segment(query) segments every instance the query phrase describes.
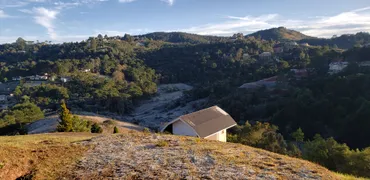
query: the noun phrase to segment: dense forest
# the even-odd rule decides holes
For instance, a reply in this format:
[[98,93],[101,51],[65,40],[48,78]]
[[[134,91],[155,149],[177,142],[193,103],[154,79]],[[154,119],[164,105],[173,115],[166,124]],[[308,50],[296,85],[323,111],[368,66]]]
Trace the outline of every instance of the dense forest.
[[[370,95],[367,90],[370,83],[370,67],[359,65],[370,58],[370,48],[363,46],[369,42],[370,34],[362,33],[324,39],[307,37],[297,32],[287,31],[288,35],[279,35],[279,28],[274,30],[274,35],[268,35],[269,31],[246,37],[240,34],[230,37],[203,36],[183,33],[154,33],[138,36],[109,37],[100,35],[81,42],[54,44],[46,42],[29,42],[21,38],[17,39],[15,43],[0,45],[0,84],[17,83],[11,92],[14,98],[10,108],[0,113],[0,134],[8,134],[10,128],[18,129],[20,133],[24,133],[23,125],[42,118],[47,111],[57,111],[63,99],[71,109],[95,112],[110,112],[122,115],[130,114],[138,102],[155,95],[159,84],[174,83],[189,83],[195,88],[186,93],[186,97],[182,99],[183,103],[202,98],[208,98],[207,104],[197,109],[218,105],[229,113],[241,125],[231,130],[230,141],[241,143],[266,149],[275,152],[303,158],[319,163],[333,170],[369,177],[370,167],[365,165],[355,171],[352,163],[342,163],[343,159],[349,162],[355,161],[359,164],[369,164],[369,158],[370,136],[368,115],[370,115]],[[276,76],[277,81],[275,87],[238,88],[244,84]],[[287,48],[282,52],[274,53],[276,46],[290,39],[308,43],[315,46],[298,45]],[[13,78],[39,75],[47,74],[49,78],[48,82],[30,86],[27,80]],[[329,64],[336,62],[347,62],[350,64],[342,71],[335,74],[329,74]],[[303,76],[297,76],[293,70],[303,70],[307,73]],[[260,56],[267,53],[268,57]]]

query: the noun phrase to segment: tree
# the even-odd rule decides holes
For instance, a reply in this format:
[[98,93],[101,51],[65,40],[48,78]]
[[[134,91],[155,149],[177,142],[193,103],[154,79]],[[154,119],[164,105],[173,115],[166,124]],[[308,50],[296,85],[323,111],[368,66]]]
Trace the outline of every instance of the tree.
[[44,118],[44,114],[39,107],[34,104],[29,102],[30,101],[26,101],[21,104],[18,104],[13,107],[12,108],[10,113],[8,114],[14,116],[16,122],[19,123],[28,123]]
[[113,133],[115,134],[119,133],[119,131],[117,127],[115,125]]
[[291,134],[291,137],[297,142],[303,142],[304,140],[304,134],[301,128],[298,128],[296,131]]
[[94,123],[91,128],[91,133],[102,133],[103,131],[103,129],[96,123]]
[[16,41],[17,47],[21,50],[25,50],[26,42],[23,38],[19,37]]
[[124,73],[123,73],[120,71],[116,70],[112,75],[112,79],[117,82],[122,82],[124,79]]
[[132,36],[128,34],[125,34],[123,38],[123,40],[127,41],[128,42],[132,42],[134,40]]
[[90,46],[91,50],[96,51],[97,47],[97,42],[95,38],[92,38],[90,42]]
[[61,111],[59,115],[60,121],[58,126],[57,127],[57,131],[60,132],[72,132],[73,130],[73,117],[69,110],[68,110],[66,105],[64,101],[62,101],[61,106]]

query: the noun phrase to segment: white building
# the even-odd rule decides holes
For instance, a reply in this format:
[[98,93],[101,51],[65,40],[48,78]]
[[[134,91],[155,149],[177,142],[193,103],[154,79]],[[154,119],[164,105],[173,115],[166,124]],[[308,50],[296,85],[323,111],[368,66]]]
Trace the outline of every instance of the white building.
[[338,73],[342,71],[343,69],[347,67],[349,63],[347,62],[333,62],[329,64],[329,73],[332,74]]
[[164,125],[160,130],[162,132],[169,132],[176,135],[191,136],[198,137],[210,140],[215,140],[225,142],[227,141],[227,129],[237,125],[237,124],[230,115],[223,110],[217,106],[215,106],[205,109],[189,114],[181,116],[170,122]]
[[70,79],[71,78],[65,77],[61,77],[60,80],[64,83],[68,82]]

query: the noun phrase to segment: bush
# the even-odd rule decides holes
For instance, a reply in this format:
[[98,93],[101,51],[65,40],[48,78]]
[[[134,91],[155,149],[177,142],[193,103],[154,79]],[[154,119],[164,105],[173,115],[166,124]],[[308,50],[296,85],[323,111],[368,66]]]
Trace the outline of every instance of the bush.
[[115,125],[113,132],[115,134],[119,133],[119,131],[117,127]]
[[150,133],[151,132],[149,128],[144,128],[143,131],[145,133]]
[[91,124],[90,121],[85,120],[81,119],[77,116],[73,116],[72,121],[72,131],[75,132],[89,132]]
[[96,123],[94,123],[91,128],[91,133],[102,133],[103,131],[103,129]]
[[168,146],[168,142],[163,140],[161,140],[157,142],[156,146],[159,147],[167,147]]

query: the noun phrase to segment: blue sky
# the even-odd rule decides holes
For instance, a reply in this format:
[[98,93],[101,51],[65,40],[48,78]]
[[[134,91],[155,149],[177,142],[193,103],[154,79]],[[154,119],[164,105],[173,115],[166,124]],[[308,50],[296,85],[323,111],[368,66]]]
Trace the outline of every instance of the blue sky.
[[263,29],[281,26],[300,31],[308,35],[322,37],[330,37],[334,35],[338,35],[363,31],[370,32],[370,0],[364,0],[0,0],[0,43],[14,42],[17,37],[22,37],[28,40],[49,40],[55,42],[78,41],[100,34],[112,36],[126,33],[133,34],[143,34],[158,31],[179,31],[200,34],[227,36],[240,32],[247,34]]

